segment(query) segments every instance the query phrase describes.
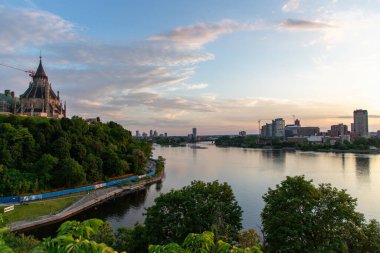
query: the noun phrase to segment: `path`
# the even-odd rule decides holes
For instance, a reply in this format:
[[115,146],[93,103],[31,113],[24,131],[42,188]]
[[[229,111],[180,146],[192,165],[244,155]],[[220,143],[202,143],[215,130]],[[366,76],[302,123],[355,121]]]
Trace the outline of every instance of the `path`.
[[44,225],[61,221],[70,217],[80,212],[90,208],[110,199],[115,197],[123,193],[129,193],[138,191],[144,189],[146,186],[156,182],[162,179],[162,174],[150,179],[145,179],[139,182],[130,185],[122,186],[113,186],[108,188],[95,190],[90,192],[74,203],[68,207],[58,213],[49,215],[41,216],[34,220],[30,221],[21,221],[15,222],[10,224],[9,229],[12,231],[20,231],[33,228]]

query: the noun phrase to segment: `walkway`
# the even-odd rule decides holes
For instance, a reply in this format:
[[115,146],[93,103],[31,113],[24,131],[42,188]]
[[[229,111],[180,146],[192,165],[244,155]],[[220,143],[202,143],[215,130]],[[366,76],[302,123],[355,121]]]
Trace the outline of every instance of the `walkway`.
[[87,194],[79,200],[74,203],[60,212],[55,214],[42,216],[35,220],[29,221],[21,221],[15,222],[10,224],[9,229],[12,231],[20,231],[37,227],[44,225],[61,221],[70,217],[80,212],[90,208],[115,197],[123,193],[129,193],[138,191],[144,189],[146,186],[156,182],[162,179],[162,174],[150,179],[144,179],[141,181],[130,185],[122,186],[113,186],[108,188],[92,191]]

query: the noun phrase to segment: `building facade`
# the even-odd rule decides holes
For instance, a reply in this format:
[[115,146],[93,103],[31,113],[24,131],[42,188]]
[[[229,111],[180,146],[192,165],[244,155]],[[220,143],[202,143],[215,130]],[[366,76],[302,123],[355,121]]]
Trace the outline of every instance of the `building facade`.
[[367,137],[369,136],[368,123],[368,114],[367,110],[358,109],[353,112],[353,116],[354,120],[352,132],[354,133],[355,137]]
[[5,90],[5,94],[0,94],[0,113],[15,114],[25,116],[32,116],[56,118],[61,118],[66,117],[66,104],[62,103],[60,99],[59,92],[55,93],[52,88],[50,83],[48,81],[48,77],[45,72],[42,63],[41,56],[39,65],[35,73],[31,75],[32,79],[27,90],[18,98],[14,96],[14,92],[10,92],[10,90]]
[[348,134],[348,126],[343,124],[344,123],[341,123],[337,125],[332,125],[331,127],[330,136],[333,137],[338,137],[343,136]]
[[285,120],[282,119],[282,118],[278,118],[272,121],[272,137],[275,138],[285,138]]
[[48,81],[48,77],[45,72],[42,64],[41,57],[40,58],[39,65],[34,75],[32,75],[33,80],[30,83],[28,88],[20,97],[20,106],[17,112],[22,115],[33,116],[47,117],[56,118],[61,118],[66,117],[66,106],[60,101],[59,90],[56,94],[53,90],[50,83]]
[[13,90],[12,92],[9,90],[5,90],[3,94],[1,92],[0,95],[0,114],[15,114],[16,112],[18,101],[18,100],[15,96]]

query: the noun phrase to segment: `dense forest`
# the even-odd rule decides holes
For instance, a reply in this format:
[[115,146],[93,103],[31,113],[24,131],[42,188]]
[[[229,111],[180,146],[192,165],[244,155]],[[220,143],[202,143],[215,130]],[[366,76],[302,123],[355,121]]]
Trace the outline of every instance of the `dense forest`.
[[52,119],[32,117],[23,117],[0,115],[0,196],[6,196],[40,192],[56,188],[76,186],[103,180],[129,173],[143,174],[145,165],[151,154],[151,145],[143,141],[133,140],[130,131],[126,130],[120,125],[112,121],[107,123],[95,122],[90,123],[79,117],[75,116],[70,119],[66,118],[60,119]]

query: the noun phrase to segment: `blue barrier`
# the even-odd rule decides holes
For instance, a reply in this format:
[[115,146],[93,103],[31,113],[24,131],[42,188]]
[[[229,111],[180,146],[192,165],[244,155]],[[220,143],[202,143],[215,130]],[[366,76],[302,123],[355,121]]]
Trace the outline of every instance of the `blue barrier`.
[[[120,179],[112,181],[99,184],[82,187],[52,192],[41,194],[25,196],[16,196],[4,197],[0,197],[0,203],[8,203],[25,202],[44,199],[48,198],[61,196],[80,192],[93,190],[101,188],[106,187],[112,186],[127,182],[136,181],[136,180],[155,175],[155,168],[153,170],[146,174],[138,176],[134,176],[127,178]],[[151,161],[156,162],[159,160],[150,158]]]

